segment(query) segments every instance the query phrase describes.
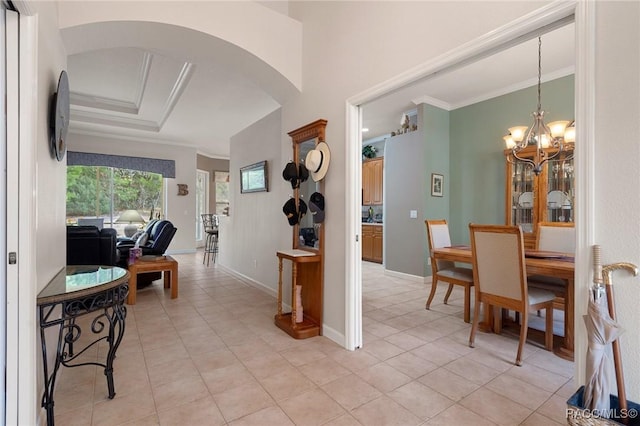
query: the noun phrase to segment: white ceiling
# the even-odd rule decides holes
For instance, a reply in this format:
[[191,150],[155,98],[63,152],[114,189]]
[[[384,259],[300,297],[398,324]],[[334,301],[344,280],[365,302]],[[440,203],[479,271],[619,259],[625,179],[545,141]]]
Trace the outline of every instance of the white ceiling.
[[[82,134],[103,134],[130,139],[195,146],[199,152],[214,157],[229,158],[229,138],[281,106],[270,94],[269,88],[262,87],[243,72],[236,72],[227,64],[209,60],[201,62],[185,62],[186,55],[173,57],[143,48],[129,47],[97,50],[69,55],[68,70],[71,92],[71,117],[70,132]],[[453,109],[535,84],[537,76],[537,38],[459,69],[430,77],[364,105],[364,127],[371,129],[362,139],[385,135],[399,128],[401,115],[415,108],[418,103],[425,102],[447,109]],[[574,61],[574,25],[568,25],[543,36],[542,53],[543,80],[550,79],[573,73]],[[189,51],[188,58],[198,58],[204,55]]]
[[71,91],[71,117],[70,132],[98,134],[105,133],[112,136],[196,146],[199,152],[215,157],[228,157],[230,137],[281,106],[266,91],[240,73],[232,73],[224,67],[209,63],[196,64],[137,48],[113,48],[72,55],[68,59],[68,69]]
[[[538,62],[538,41],[537,37],[455,70],[428,77],[385,96],[363,105],[363,127],[370,130],[362,135],[364,141],[386,135],[400,128],[401,118],[404,113],[415,110],[418,103],[427,103],[448,110],[452,110],[531,86],[537,84]],[[574,25],[570,24],[559,28],[542,36],[542,81],[548,81],[574,73],[575,66]],[[531,99],[532,111],[536,109],[537,99]],[[541,101],[544,107],[544,90]]]

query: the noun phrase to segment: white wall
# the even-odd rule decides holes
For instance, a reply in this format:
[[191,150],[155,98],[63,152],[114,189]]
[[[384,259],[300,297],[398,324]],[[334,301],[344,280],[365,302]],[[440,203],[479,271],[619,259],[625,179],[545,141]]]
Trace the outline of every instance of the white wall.
[[[197,154],[195,148],[183,146],[175,146],[137,141],[115,139],[103,137],[74,134],[68,134],[68,150],[72,151],[153,158],[175,160],[176,168],[176,177],[165,180],[167,191],[167,210],[166,219],[171,221],[178,229],[168,249],[168,253],[185,253],[195,251],[196,244],[195,239],[196,222],[195,199],[196,165]],[[177,196],[177,184],[188,184],[189,194],[185,196]],[[64,208],[65,198],[61,196]],[[66,194],[66,187],[61,193]]]
[[[273,295],[277,294],[278,266],[276,255],[276,250],[291,247],[291,229],[281,208],[287,199],[282,190],[286,183],[282,177],[282,170],[287,162],[281,159],[280,142],[282,138],[281,116],[279,109],[233,137],[231,141],[230,178],[230,216],[221,218],[219,259],[221,264],[244,276],[258,285],[262,286]],[[263,160],[267,160],[269,192],[240,193],[240,168]],[[291,157],[291,145],[287,153]]]
[[[7,369],[17,370],[20,389],[18,412],[19,424],[35,424],[44,412],[39,405],[44,386],[35,301],[35,297],[66,264],[66,250],[59,249],[66,243],[66,209],[64,197],[59,196],[66,192],[66,160],[59,162],[52,157],[49,145],[49,108],[51,96],[56,90],[60,72],[66,68],[66,55],[57,26],[57,6],[52,2],[30,3],[30,17],[23,16],[21,23],[21,37],[29,36],[31,28],[35,28],[35,52],[21,52],[21,58],[32,57],[35,61],[35,81],[20,82],[33,89],[33,98],[28,98],[24,92],[20,101],[28,105],[21,105],[21,112],[28,111],[33,104],[37,117],[34,124],[25,126],[34,130],[34,141],[28,140],[29,134],[21,135],[21,143],[28,153],[28,147],[33,141],[34,159],[21,156],[20,169],[30,170],[30,163],[34,168],[34,226],[30,243],[34,249],[33,253],[26,249],[27,245],[20,244],[19,261],[30,265],[33,269],[32,282],[27,282],[23,275],[19,284],[32,287],[28,290],[20,293],[35,295],[27,300],[20,300],[19,312],[20,340],[19,349],[20,365],[7,365]],[[23,63],[21,73],[21,79],[29,74],[28,64]],[[47,334],[49,341],[57,337],[54,330]],[[25,212],[21,212],[21,220],[30,221]],[[29,187],[28,183],[22,182],[20,187]],[[7,408],[9,412],[16,407]]]
[[[640,145],[637,138],[640,133],[640,85],[638,77],[640,66],[640,2],[597,2],[595,90],[596,98],[595,124],[596,162],[593,172],[596,185],[595,198],[595,241],[602,246],[603,264],[626,261],[640,266],[640,198],[638,190],[640,186]],[[640,326],[640,279],[631,277],[627,272],[614,272],[613,278],[618,320],[626,330],[621,339],[622,356],[626,381],[627,398],[640,403]],[[576,293],[585,295],[577,300],[577,306],[586,304],[586,293]],[[583,326],[579,317],[576,321],[576,328]],[[584,348],[577,347],[579,354],[584,352]]]
[[[303,94],[282,107],[282,127],[285,132],[321,118],[327,119],[327,142],[332,152],[331,165],[325,180],[325,198],[328,202],[325,235],[324,312],[325,330],[334,329],[334,335],[343,335],[345,330],[345,251],[346,239],[355,237],[346,234],[345,197],[346,166],[345,161],[345,100],[350,98],[407,70],[467,42],[539,7],[545,3],[517,2],[291,2],[289,8],[290,16],[301,21],[303,25]],[[291,150],[288,141],[284,138],[280,148],[283,154]]]

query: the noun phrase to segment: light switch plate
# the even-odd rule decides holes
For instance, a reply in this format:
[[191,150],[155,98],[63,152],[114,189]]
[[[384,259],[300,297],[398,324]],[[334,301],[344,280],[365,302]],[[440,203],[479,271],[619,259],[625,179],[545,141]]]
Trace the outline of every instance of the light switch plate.
[[415,219],[417,218],[417,210],[410,210],[410,218]]

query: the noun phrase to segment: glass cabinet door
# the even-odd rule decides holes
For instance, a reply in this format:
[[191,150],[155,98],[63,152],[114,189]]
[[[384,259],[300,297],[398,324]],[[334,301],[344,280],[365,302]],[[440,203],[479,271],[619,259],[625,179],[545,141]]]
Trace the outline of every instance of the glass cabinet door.
[[534,184],[534,175],[531,167],[527,167],[523,162],[517,162],[512,165],[511,184],[511,210],[510,225],[520,225],[524,233],[531,233],[534,229],[534,214],[536,202]]
[[573,159],[567,160],[561,158],[556,160],[552,160],[547,163],[546,205],[546,209],[543,209],[544,214],[542,220],[548,222],[574,222],[574,213],[573,209],[574,203],[574,180]]

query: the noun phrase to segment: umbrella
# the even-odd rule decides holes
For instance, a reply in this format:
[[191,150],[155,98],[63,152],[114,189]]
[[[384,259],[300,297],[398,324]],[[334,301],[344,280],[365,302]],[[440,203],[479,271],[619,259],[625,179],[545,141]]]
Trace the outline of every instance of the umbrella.
[[618,338],[623,331],[616,321],[613,291],[611,277],[613,271],[619,269],[626,269],[634,275],[638,275],[638,268],[630,263],[621,262],[602,266],[601,262],[600,247],[596,244],[593,248],[594,268],[594,285],[590,294],[590,299],[587,314],[584,319],[588,334],[588,348],[586,362],[586,381],[584,393],[584,408],[592,410],[604,417],[610,412],[610,401],[611,365],[606,348],[611,344],[613,355],[619,402],[619,409],[626,411],[627,405],[619,343]]
[[611,369],[612,365],[609,356],[608,346],[622,334],[623,330],[619,324],[610,317],[604,292],[604,287],[597,285],[590,292],[590,297],[587,314],[583,316],[588,335],[588,347],[586,361],[586,382],[584,392],[584,408],[603,414],[608,413],[610,408],[610,386],[614,377]]

